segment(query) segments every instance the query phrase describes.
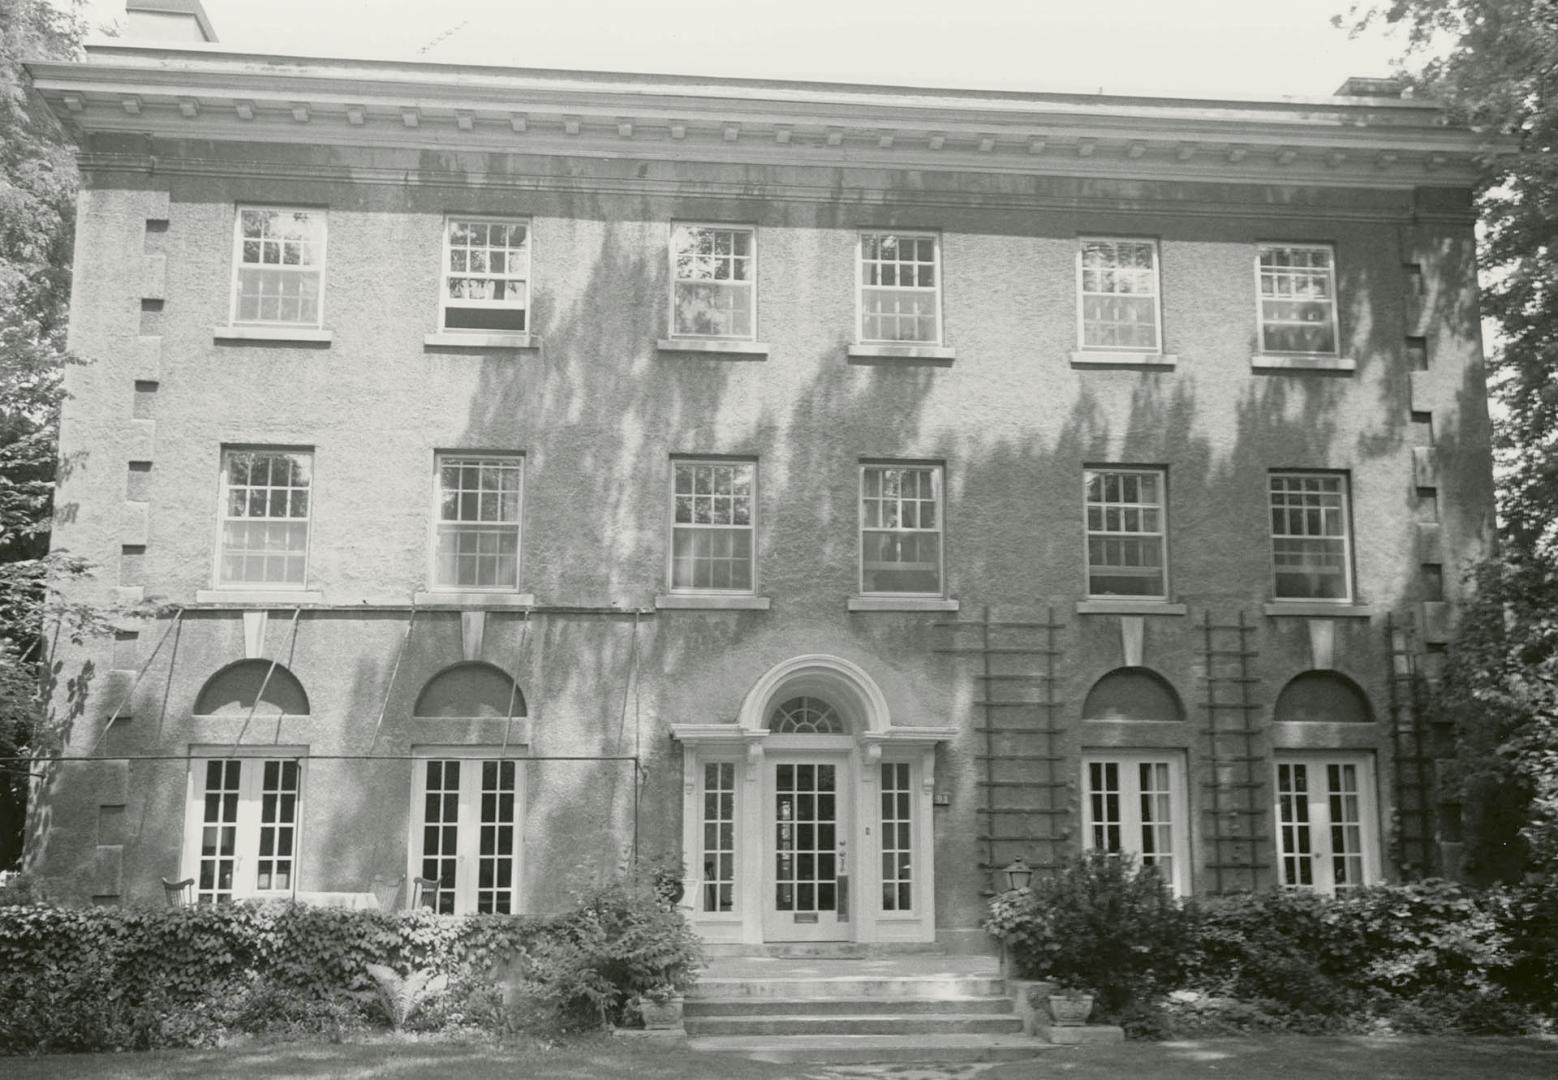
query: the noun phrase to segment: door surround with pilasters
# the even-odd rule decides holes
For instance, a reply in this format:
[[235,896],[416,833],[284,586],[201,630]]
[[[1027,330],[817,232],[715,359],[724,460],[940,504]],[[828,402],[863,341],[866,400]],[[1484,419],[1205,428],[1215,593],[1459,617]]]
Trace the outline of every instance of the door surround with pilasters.
[[[747,692],[735,722],[672,724],[672,735],[683,745],[683,850],[687,871],[685,894],[692,925],[707,942],[757,944],[819,938],[860,943],[929,942],[935,939],[934,845],[932,811],[936,744],[953,739],[956,728],[893,725],[884,693],[862,666],[838,655],[808,654],[774,665]],[[782,858],[791,833],[775,817],[779,763],[800,764],[832,763],[838,790],[838,860],[824,876],[843,870],[849,883],[842,893],[824,890],[821,901],[809,893],[808,905],[830,909],[819,922],[776,919],[775,906],[794,905],[775,878],[795,874]],[[775,732],[770,725],[776,708],[799,697],[814,698],[836,710],[839,730],[808,733]]]

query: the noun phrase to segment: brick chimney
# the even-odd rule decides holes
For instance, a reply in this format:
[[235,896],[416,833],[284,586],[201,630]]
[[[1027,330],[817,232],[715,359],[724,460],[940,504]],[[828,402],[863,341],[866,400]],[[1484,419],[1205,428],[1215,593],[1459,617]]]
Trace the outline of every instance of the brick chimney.
[[126,0],[128,27],[126,38],[171,43],[216,43],[217,36],[199,0]]

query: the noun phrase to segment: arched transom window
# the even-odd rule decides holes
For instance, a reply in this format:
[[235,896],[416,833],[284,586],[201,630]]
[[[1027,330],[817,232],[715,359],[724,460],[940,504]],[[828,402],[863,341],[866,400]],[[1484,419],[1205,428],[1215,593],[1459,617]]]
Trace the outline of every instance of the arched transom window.
[[845,734],[842,718],[832,705],[821,699],[807,696],[799,696],[786,701],[776,707],[769,718],[769,730],[776,734]]

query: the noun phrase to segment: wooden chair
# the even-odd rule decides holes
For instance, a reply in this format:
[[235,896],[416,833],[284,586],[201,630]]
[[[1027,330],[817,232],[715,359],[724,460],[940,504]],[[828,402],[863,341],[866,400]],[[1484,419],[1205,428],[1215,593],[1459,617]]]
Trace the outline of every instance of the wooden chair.
[[196,879],[192,877],[177,881],[170,881],[165,877],[161,879],[165,890],[165,898],[170,907],[181,907],[192,906],[194,902],[193,890]]
[[418,876],[411,878],[412,886],[409,906],[413,911],[427,905],[436,909],[438,888],[440,883],[438,879]]

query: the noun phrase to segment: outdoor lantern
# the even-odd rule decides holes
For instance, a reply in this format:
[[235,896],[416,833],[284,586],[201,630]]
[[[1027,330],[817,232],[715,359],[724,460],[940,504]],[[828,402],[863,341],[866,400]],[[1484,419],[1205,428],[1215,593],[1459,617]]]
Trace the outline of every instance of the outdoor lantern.
[[1023,889],[1027,887],[1033,875],[1033,870],[1020,855],[1003,869],[1009,890]]

